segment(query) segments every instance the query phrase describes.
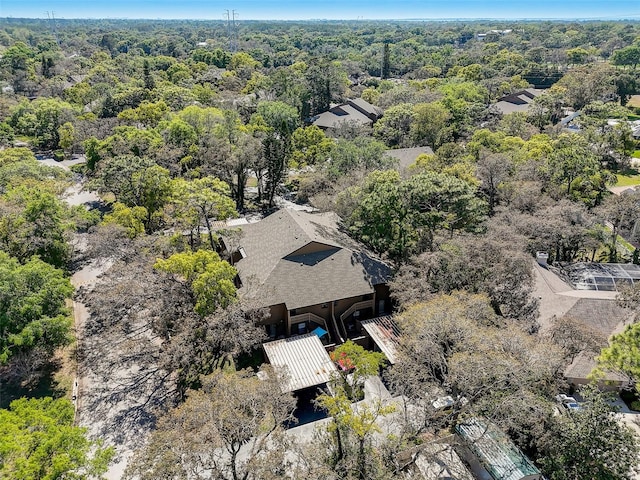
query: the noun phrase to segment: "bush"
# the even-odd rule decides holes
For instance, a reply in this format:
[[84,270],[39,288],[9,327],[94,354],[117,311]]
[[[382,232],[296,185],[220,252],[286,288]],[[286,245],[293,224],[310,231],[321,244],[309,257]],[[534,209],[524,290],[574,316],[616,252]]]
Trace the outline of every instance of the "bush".
[[631,410],[640,411],[640,400],[635,400],[630,403],[629,407]]
[[64,152],[63,150],[55,150],[53,153],[53,157],[55,161],[59,162],[64,160],[65,157]]

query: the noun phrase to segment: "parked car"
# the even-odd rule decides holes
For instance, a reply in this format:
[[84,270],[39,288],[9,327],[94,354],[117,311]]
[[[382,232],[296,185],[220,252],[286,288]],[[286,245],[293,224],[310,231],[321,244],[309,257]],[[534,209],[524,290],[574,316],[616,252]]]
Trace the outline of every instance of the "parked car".
[[556,396],[556,401],[560,404],[564,411],[570,412],[573,411],[577,411],[581,409],[580,405],[574,397],[565,395],[561,393]]

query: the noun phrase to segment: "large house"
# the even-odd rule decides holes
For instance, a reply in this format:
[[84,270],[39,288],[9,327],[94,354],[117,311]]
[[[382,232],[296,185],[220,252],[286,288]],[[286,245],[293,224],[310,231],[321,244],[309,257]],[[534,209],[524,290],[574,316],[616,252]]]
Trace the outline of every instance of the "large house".
[[372,126],[382,115],[382,110],[360,98],[358,99],[348,99],[343,103],[338,105],[334,105],[327,111],[314,116],[309,119],[309,123],[315,125],[324,130],[332,128],[339,128],[342,124],[349,123],[355,124],[361,126]]
[[360,320],[383,315],[390,310],[387,282],[391,275],[390,267],[339,230],[337,215],[330,213],[309,213],[285,209],[276,212],[258,222],[241,226],[239,239],[222,238],[223,247],[233,259],[237,270],[239,291],[270,310],[270,317],[263,322],[271,339],[280,339],[315,331],[327,343],[341,343],[361,330]]

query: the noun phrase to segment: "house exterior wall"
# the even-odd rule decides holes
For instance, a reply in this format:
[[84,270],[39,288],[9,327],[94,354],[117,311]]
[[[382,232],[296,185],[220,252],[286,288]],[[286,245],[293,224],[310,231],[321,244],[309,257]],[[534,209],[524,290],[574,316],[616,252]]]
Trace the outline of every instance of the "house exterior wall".
[[[330,303],[324,304],[319,304],[293,310],[289,311],[290,316],[303,314],[306,313],[311,313],[323,318],[326,321],[330,320],[331,314]],[[324,307],[321,305],[327,305]]]
[[[385,284],[381,284],[374,287],[375,291],[375,315],[380,316],[385,314],[391,312],[390,291],[389,287]],[[381,301],[384,301],[384,310],[380,309],[381,305]]]
[[270,313],[270,317],[261,322],[263,325],[267,325],[280,323],[284,323],[287,318],[287,310],[285,304],[276,304],[278,305],[273,305],[269,307]]
[[360,302],[365,300],[369,300],[373,298],[373,292],[369,295],[352,297],[338,300],[334,302],[334,306],[336,319],[339,319],[342,314],[347,310],[355,303]]
[[[331,323],[331,314],[333,309],[336,319],[338,320],[341,314],[347,310],[354,304],[363,300],[373,298],[373,293],[365,296],[356,296],[337,300],[323,304],[318,304],[289,311],[289,317],[290,317],[307,313],[311,313],[324,319],[327,323]],[[290,331],[292,334],[296,331],[294,324],[289,325]]]

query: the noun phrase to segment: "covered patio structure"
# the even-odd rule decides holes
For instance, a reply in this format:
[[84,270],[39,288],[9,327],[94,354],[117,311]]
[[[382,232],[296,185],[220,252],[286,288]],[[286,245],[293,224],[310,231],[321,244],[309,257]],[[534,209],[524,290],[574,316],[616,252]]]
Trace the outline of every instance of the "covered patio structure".
[[384,353],[388,361],[392,364],[396,363],[398,343],[398,338],[400,333],[397,325],[392,316],[388,315],[361,321],[362,326],[382,353]]
[[336,370],[336,366],[331,360],[317,333],[306,334],[263,344],[263,348],[270,364],[281,378],[281,388],[283,392],[292,392],[327,383]]

